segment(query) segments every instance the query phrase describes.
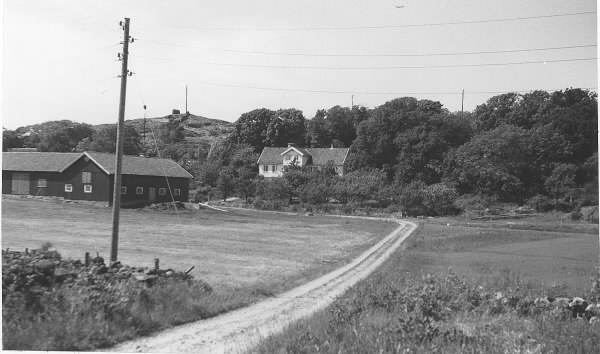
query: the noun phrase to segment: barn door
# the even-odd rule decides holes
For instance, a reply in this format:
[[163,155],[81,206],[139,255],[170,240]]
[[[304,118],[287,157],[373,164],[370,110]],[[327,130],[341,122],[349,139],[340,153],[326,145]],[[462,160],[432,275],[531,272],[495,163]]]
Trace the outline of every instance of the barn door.
[[12,194],[18,194],[25,195],[29,194],[29,184],[30,186],[29,178],[29,174],[27,173],[13,173],[12,184]]
[[149,187],[149,201],[152,203],[156,201],[156,188],[152,187]]

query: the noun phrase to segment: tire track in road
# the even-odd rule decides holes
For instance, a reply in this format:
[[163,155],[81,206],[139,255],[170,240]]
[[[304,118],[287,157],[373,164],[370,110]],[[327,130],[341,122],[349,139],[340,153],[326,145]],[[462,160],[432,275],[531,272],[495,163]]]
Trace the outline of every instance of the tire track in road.
[[386,260],[417,227],[414,223],[403,221],[388,219],[398,223],[399,227],[348,264],[319,278],[286,292],[242,309],[235,310],[216,317],[183,325],[160,332],[148,337],[140,338],[125,342],[107,350],[119,352],[222,353],[237,353],[251,349],[261,339],[278,332],[293,322],[310,315],[326,307],[349,288],[370,274]]

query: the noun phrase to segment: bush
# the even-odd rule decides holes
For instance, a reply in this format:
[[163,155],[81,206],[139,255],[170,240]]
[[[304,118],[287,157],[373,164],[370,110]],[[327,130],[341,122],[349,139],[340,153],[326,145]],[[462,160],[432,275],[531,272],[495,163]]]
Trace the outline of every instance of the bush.
[[552,199],[544,195],[539,194],[527,200],[526,205],[527,206],[532,209],[537,211],[538,213],[543,212],[547,212],[553,210],[554,207]]

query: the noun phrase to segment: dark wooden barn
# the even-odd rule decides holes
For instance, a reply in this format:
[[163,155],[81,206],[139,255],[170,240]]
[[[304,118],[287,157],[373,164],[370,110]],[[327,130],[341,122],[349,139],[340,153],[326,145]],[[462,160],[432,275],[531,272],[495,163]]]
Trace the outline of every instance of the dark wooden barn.
[[[104,201],[112,205],[112,198],[115,169],[115,155],[95,152],[71,153],[31,152],[3,152],[2,167],[2,193],[41,196],[55,196],[73,200]],[[157,159],[124,155],[123,160],[121,198],[122,206],[135,206],[153,203],[188,200],[191,175],[177,163],[169,159]]]

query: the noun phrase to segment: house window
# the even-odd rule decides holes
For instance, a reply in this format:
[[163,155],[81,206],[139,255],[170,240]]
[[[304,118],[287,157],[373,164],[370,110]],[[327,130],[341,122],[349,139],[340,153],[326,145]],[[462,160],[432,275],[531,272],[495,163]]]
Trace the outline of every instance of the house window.
[[67,192],[71,192],[73,191],[73,187],[72,184],[65,184],[64,191]]
[[159,188],[159,195],[163,196],[166,195],[166,188]]
[[126,195],[127,193],[127,187],[125,186],[121,186],[121,193],[122,195]]
[[181,190],[179,188],[175,188],[174,191],[174,196],[180,196],[181,194]]
[[276,170],[276,165],[272,165],[272,172],[275,172]]
[[268,172],[268,165],[263,165],[263,172]]
[[291,160],[291,155],[286,155],[285,158],[286,162],[287,161]]
[[88,184],[84,185],[84,193],[92,193],[92,185]]
[[37,186],[40,187],[47,187],[47,179],[43,179],[42,178],[38,179],[38,181]]
[[86,184],[87,183],[92,183],[92,173],[90,172],[82,172],[82,183]]
[[136,187],[136,194],[138,195],[142,195],[143,193],[143,187]]

